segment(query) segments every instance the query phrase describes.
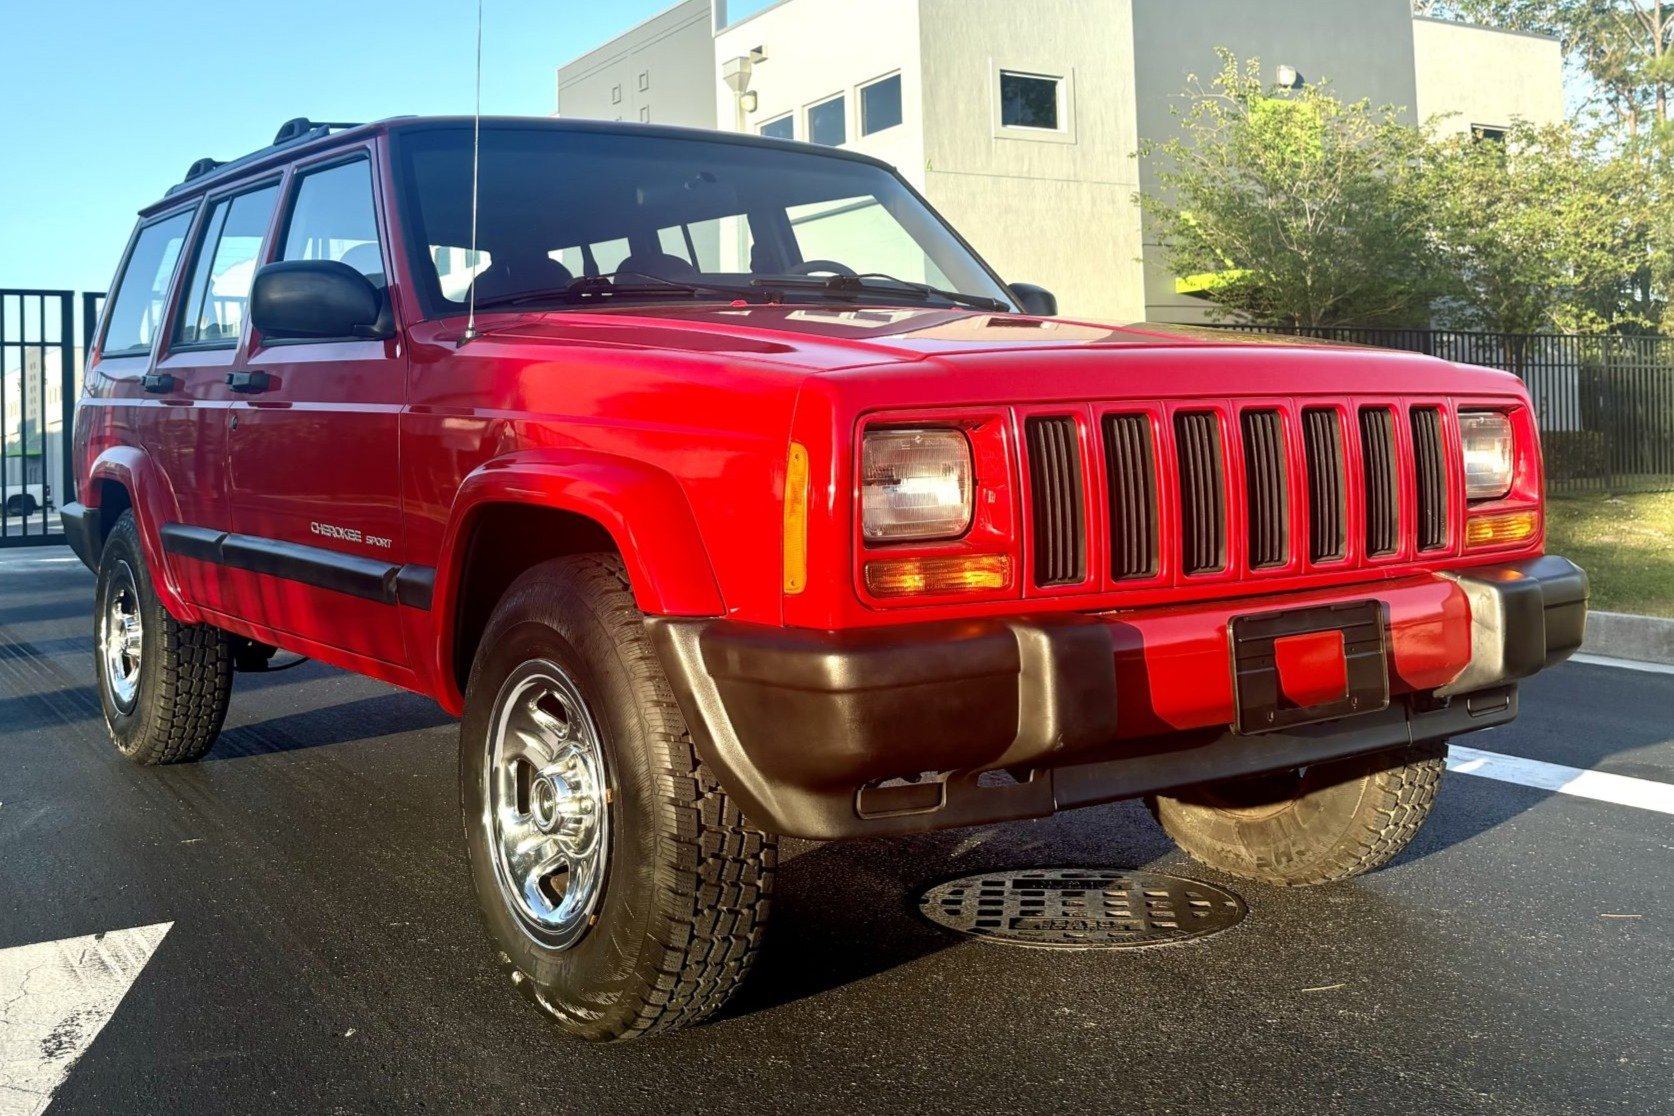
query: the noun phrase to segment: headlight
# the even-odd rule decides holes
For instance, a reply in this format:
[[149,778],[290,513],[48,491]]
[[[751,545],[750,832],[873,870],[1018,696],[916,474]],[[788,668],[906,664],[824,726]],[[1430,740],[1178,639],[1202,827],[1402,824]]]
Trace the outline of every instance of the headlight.
[[891,541],[947,539],[963,535],[972,522],[973,457],[968,437],[958,430],[913,429],[869,431],[864,438],[862,457],[862,531],[866,540]]
[[1461,442],[1466,482],[1466,495],[1468,500],[1497,499],[1508,494],[1512,485],[1514,470],[1514,451],[1512,427],[1508,416],[1500,413],[1467,413],[1460,415]]

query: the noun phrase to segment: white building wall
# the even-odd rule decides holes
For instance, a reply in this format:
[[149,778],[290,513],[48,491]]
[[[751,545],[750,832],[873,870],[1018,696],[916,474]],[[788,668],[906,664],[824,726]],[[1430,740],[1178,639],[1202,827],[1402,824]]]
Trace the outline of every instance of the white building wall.
[[[1058,294],[1061,313],[1117,323],[1142,317],[1143,295],[1138,264],[1141,251],[1139,216],[1132,199],[1139,186],[1132,154],[1136,147],[1131,4],[1126,0],[922,0],[924,38],[925,193],[1007,281],[1037,283]],[[1065,82],[1058,133],[1029,132],[1000,126],[1000,70],[1056,77]]]
[[[1329,79],[1340,96],[1405,107],[1413,121],[1455,112],[1452,127],[1503,126],[1515,116],[1544,123],[1564,118],[1561,54],[1551,39],[1411,17],[1409,0],[940,0],[780,0],[726,25],[710,0],[686,0],[559,71],[561,115],[671,123],[727,129],[738,127],[735,97],[720,76],[726,60],[761,50],[749,84],[757,106],[743,120],[747,132],[790,113],[796,139],[807,140],[807,109],[836,94],[846,98],[847,146],[895,164],[1009,281],[1038,283],[1057,293],[1064,314],[1108,321],[1203,319],[1205,303],[1174,293],[1174,280],[1156,244],[1145,244],[1136,195],[1158,189],[1154,168],[1133,157],[1143,140],[1169,138],[1189,73],[1207,80],[1218,71],[1217,46],[1261,60],[1269,76],[1280,63],[1297,68],[1306,80]],[[1060,135],[1022,134],[998,126],[1000,69],[1063,77],[1067,118]],[[903,124],[870,136],[859,135],[859,91],[867,82],[900,73]]]
[[559,69],[557,83],[557,115],[589,119],[634,121],[708,128],[716,127],[712,43],[711,0],[685,0]]
[[[725,61],[761,49],[766,59],[753,67],[749,89],[756,97],[756,110],[745,117],[745,129],[751,132],[788,113],[795,117],[795,140],[809,140],[807,110],[839,94],[845,98],[848,149],[871,155],[891,163],[916,185],[922,186],[924,113],[921,88],[920,3],[915,0],[788,0],[720,31],[714,38],[712,78],[720,128],[736,128],[734,95],[720,77]],[[860,88],[897,72],[902,78],[902,125],[866,136],[860,135]]]
[[1556,39],[1429,19],[1414,20],[1414,49],[1417,115],[1424,120],[1434,119],[1443,132],[1465,132],[1475,126],[1504,128],[1518,118],[1536,124],[1552,124],[1565,120],[1562,49]]

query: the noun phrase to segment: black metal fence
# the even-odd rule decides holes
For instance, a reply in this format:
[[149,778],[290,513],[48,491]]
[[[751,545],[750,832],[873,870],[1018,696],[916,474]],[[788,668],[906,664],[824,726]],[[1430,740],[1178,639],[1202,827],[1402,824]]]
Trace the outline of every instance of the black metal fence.
[[1451,361],[1493,367],[1516,374],[1529,388],[1541,429],[1549,492],[1562,493],[1674,492],[1674,338],[1654,336],[1503,334],[1417,329],[1307,328],[1238,325],[1225,328],[1247,332],[1300,336],[1423,353]]
[[56,509],[60,502],[72,498],[70,438],[78,380],[74,293],[70,291],[0,289],[0,547],[44,545],[63,541]]

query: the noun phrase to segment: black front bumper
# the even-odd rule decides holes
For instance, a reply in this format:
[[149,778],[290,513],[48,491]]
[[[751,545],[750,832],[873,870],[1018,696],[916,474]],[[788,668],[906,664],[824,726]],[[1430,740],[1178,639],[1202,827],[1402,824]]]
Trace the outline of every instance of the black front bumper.
[[858,632],[820,632],[700,620],[655,620],[650,623],[663,662],[702,758],[755,823],[778,833],[819,839],[907,833],[1030,817],[1207,782],[1436,740],[1504,723],[1517,715],[1516,680],[1564,659],[1581,644],[1586,612],[1586,575],[1565,558],[1545,558],[1451,574],[1471,600],[1472,662],[1454,682],[1434,693],[1399,698],[1382,711],[1281,732],[1242,735],[1219,728],[1118,741],[1118,702],[1110,637],[1103,620],[1078,614],[909,626]]

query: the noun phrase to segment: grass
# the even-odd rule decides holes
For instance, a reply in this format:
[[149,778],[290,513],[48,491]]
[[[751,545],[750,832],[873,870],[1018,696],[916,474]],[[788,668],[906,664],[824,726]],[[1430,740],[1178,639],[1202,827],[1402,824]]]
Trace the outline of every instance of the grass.
[[1547,550],[1574,560],[1589,573],[1591,585],[1590,607],[1600,610],[1674,617],[1674,493],[1650,493],[1613,496],[1549,497]]

